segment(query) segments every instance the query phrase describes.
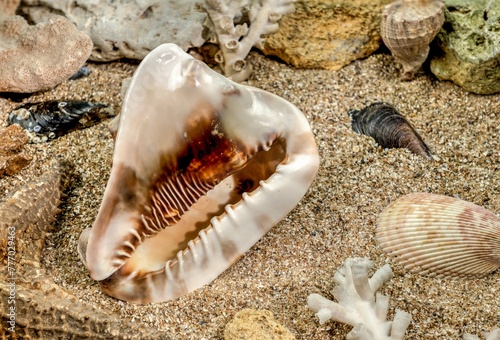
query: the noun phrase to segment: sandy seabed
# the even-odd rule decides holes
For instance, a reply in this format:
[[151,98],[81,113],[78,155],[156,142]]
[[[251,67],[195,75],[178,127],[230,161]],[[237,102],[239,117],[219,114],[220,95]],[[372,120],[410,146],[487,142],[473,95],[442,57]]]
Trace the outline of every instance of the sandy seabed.
[[[225,324],[242,308],[267,309],[299,339],[343,339],[350,330],[349,326],[330,321],[320,326],[317,318],[306,306],[306,297],[313,292],[332,299],[333,275],[348,257],[367,257],[374,261],[374,268],[389,262],[396,275],[380,291],[391,296],[389,318],[393,317],[395,308],[411,313],[413,320],[407,331],[407,339],[460,339],[465,332],[479,335],[500,325],[500,270],[484,278],[472,279],[428,278],[406,272],[381,250],[374,236],[376,216],[390,202],[410,192],[427,192],[457,197],[485,207],[498,215],[500,208],[500,95],[477,95],[465,91],[451,82],[439,81],[423,71],[411,82],[402,82],[391,55],[376,54],[336,71],[316,70],[298,70],[253,52],[250,56],[255,71],[247,83],[281,96],[299,107],[310,122],[318,147],[321,161],[317,178],[299,205],[234,264],[210,284],[174,301],[141,306],[116,300],[101,292],[98,284],[91,279],[77,255],[77,241],[81,230],[91,226],[97,214],[110,171],[113,141],[104,123],[68,134],[49,143],[27,145],[34,158],[30,165],[15,176],[0,179],[0,199],[5,197],[46,170],[54,157],[68,158],[75,166],[75,179],[58,218],[57,230],[48,237],[42,265],[53,275],[55,282],[83,302],[120,315],[144,326],[161,330],[174,339],[217,339],[222,337]],[[352,132],[347,110],[361,108],[377,100],[391,103],[410,121],[439,159],[430,162],[403,149],[382,150],[371,138]],[[116,62],[108,64],[89,64],[92,72],[89,77],[63,83],[53,90],[24,98],[22,102],[56,99],[78,99],[108,103],[118,112],[121,108],[120,82],[134,73],[137,63]],[[0,97],[0,124],[5,125],[8,113],[21,103]]]

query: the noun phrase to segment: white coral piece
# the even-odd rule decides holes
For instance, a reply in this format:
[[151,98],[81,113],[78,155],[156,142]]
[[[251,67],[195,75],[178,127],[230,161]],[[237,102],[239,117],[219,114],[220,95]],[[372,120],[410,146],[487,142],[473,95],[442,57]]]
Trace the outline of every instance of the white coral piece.
[[[205,0],[201,7],[208,13],[207,24],[215,35],[220,49],[214,60],[220,64],[225,76],[237,82],[247,79],[251,72],[251,66],[247,63],[245,59],[253,46],[262,43],[263,39],[262,36],[276,32],[279,28],[277,21],[284,15],[291,13],[295,11],[294,3],[297,0]],[[243,23],[239,23],[246,9],[250,25]]]
[[[486,340],[499,340],[500,338],[500,328],[494,328],[491,332],[487,333],[484,334]],[[466,332],[463,336],[463,339],[466,340],[479,340],[479,338],[478,336],[467,333]]]
[[338,270],[333,280],[339,286],[331,292],[339,303],[331,301],[318,294],[312,294],[308,296],[307,302],[309,309],[317,313],[321,325],[330,319],[350,325],[354,327],[345,339],[365,339],[375,340],[390,339],[395,340],[404,338],[405,332],[411,320],[411,315],[406,312],[397,310],[393,321],[386,321],[389,302],[389,297],[380,293],[375,294],[382,285],[393,277],[393,273],[388,263],[379,269],[369,279],[368,274],[373,262],[366,258],[348,258],[343,267]]

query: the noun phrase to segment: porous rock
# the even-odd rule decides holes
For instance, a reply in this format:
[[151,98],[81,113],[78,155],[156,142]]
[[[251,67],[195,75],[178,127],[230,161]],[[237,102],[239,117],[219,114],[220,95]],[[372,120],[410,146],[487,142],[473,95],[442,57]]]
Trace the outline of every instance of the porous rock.
[[227,340],[259,339],[276,340],[291,340],[295,338],[291,332],[276,321],[271,311],[265,310],[245,309],[235,314],[234,318],[227,324],[224,330],[224,339]]
[[280,21],[280,30],[267,38],[261,49],[264,54],[276,56],[288,63],[299,68],[319,68],[336,70],[348,64],[354,60],[367,57],[380,47],[381,40],[380,33],[381,8],[392,0],[309,0],[296,3],[296,12],[285,16]]
[[30,25],[22,16],[8,16],[0,14],[0,65],[2,65],[2,72],[0,72],[0,92],[7,92],[30,93],[50,89],[67,79],[79,69],[87,59],[92,49],[92,41],[87,35],[81,32],[65,18],[58,16],[54,16],[49,20],[36,25]]
[[431,71],[441,80],[450,80],[468,91],[480,94],[491,94],[500,92],[500,37],[500,1],[478,0],[474,1],[466,0],[446,0],[445,23],[437,38],[437,44],[440,50],[431,61]]
[[175,43],[184,50],[193,47],[200,47],[206,40],[202,37],[203,28],[202,24],[206,17],[205,13],[198,11],[196,7],[196,0],[186,0],[182,1],[174,0],[152,1],[130,0],[111,1],[101,0],[24,0],[20,10],[36,23],[43,21],[55,13],[61,13],[81,30],[87,32],[92,38],[94,46],[90,59],[96,61],[109,61],[118,59],[123,57],[140,60],[153,49],[164,43]]
[[7,175],[14,175],[29,164],[33,158],[23,151],[24,145],[29,141],[29,137],[24,132],[22,128],[18,125],[13,125],[6,128],[0,128],[0,177]]

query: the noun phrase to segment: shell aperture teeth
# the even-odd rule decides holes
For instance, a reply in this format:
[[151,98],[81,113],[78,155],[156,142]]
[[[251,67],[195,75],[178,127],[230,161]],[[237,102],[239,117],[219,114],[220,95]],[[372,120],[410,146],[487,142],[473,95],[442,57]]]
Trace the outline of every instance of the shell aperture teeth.
[[131,82],[123,104],[117,132],[111,173],[99,211],[86,246],[87,267],[92,277],[98,281],[105,292],[117,298],[138,303],[165,301],[179,297],[210,282],[231,265],[265,233],[295,207],[313,181],[319,165],[318,153],[310,127],[302,113],[289,102],[265,91],[234,83],[213,71],[172,44],[165,44],[152,51],[140,64]]

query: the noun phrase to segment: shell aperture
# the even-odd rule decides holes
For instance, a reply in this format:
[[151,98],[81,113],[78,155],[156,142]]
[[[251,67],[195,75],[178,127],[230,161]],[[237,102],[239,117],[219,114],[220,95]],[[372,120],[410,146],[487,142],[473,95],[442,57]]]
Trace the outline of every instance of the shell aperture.
[[268,230],[282,219],[300,201],[315,177],[319,161],[316,145],[306,119],[296,107],[283,99],[262,90],[237,84],[216,73],[172,44],[164,44],[152,51],[138,67],[125,97],[115,144],[111,173],[97,218],[91,230],[81,234],[79,251],[92,277],[99,282],[105,292],[120,299],[141,303],[155,302],[173,299],[209,283],[241,256]]

